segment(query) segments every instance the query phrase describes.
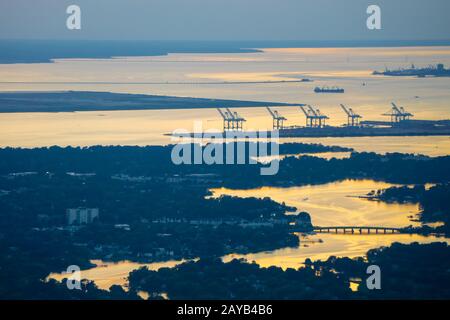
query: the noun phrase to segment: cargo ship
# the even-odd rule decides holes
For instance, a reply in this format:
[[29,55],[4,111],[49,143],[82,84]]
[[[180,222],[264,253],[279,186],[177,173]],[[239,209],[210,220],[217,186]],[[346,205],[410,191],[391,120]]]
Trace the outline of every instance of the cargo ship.
[[336,87],[329,87],[326,86],[322,87],[315,87],[314,92],[317,93],[344,93],[344,90],[345,89],[334,86]]

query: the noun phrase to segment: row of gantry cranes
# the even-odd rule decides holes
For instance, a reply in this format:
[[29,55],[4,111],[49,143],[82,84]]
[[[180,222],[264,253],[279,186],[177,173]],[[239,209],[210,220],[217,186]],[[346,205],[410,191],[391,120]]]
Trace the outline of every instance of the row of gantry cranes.
[[[299,106],[306,118],[306,127],[313,128],[322,128],[326,126],[326,122],[329,118],[318,109],[310,105],[300,104]],[[241,116],[235,111],[233,111],[228,108],[217,108],[218,111],[223,119],[223,130],[228,131],[233,130],[242,131],[244,123],[247,120]],[[395,124],[409,119],[414,116],[402,107],[397,106],[395,103],[392,103],[392,108],[387,113],[381,114],[384,116],[389,116],[391,124]],[[266,108],[272,117],[273,121],[273,129],[276,130],[291,129],[300,128],[297,126],[292,126],[286,127],[283,123],[288,120],[276,110],[271,109],[270,107],[266,107]],[[356,113],[353,109],[341,104],[339,104],[347,116],[347,122],[346,126],[351,127],[360,127],[362,116]]]

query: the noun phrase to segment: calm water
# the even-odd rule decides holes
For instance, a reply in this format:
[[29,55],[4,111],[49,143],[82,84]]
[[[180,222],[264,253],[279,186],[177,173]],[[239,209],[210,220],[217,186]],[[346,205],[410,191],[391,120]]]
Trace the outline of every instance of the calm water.
[[269,197],[275,201],[296,207],[300,211],[305,211],[311,214],[313,224],[319,226],[349,226],[353,225],[370,226],[403,227],[410,225],[420,225],[411,221],[410,216],[416,216],[419,212],[418,205],[406,204],[391,204],[359,198],[356,196],[364,196],[373,190],[388,188],[395,185],[387,183],[368,180],[344,180],[346,181],[324,184],[285,188],[267,187],[245,190],[235,190],[222,188],[218,189],[211,189],[213,196],[228,195],[240,197],[253,197],[260,198]]
[[[105,262],[101,260],[91,260],[92,263],[96,264],[96,267],[86,270],[81,270],[81,278],[94,281],[99,288],[107,290],[113,285],[118,285],[126,287],[128,282],[127,278],[130,272],[144,266],[151,270],[157,270],[164,267],[171,268],[185,261],[171,261],[152,263],[145,264],[128,261],[121,261],[116,263],[110,262]],[[68,277],[67,274],[61,273],[52,273],[46,278],[60,281]]]
[[[243,197],[269,197],[278,202],[284,202],[288,205],[294,206],[301,211],[308,211],[311,215],[313,224],[319,226],[377,226],[404,227],[410,225],[419,225],[419,223],[409,220],[420,212],[417,205],[407,204],[391,204],[363,199],[356,197],[366,195],[370,191],[393,186],[387,183],[368,180],[346,180],[341,182],[337,182],[320,185],[285,188],[279,188],[267,187],[249,190],[213,189],[213,196],[228,195]],[[324,260],[331,256],[346,256],[350,257],[363,256],[368,250],[382,246],[388,246],[394,242],[410,243],[415,241],[425,243],[437,241],[447,241],[447,239],[433,236],[426,237],[418,235],[396,234],[382,235],[320,234],[304,236],[299,234],[301,245],[297,248],[286,248],[273,251],[242,255],[232,254],[224,257],[225,262],[235,258],[244,258],[250,261],[254,261],[263,266],[277,265],[284,268],[301,266],[306,258],[314,260],[320,259]]]
[[371,249],[383,246],[388,246],[395,242],[405,243],[406,244],[414,242],[429,243],[438,241],[443,242],[449,242],[447,238],[442,238],[434,236],[427,237],[418,235],[409,235],[405,234],[397,235],[376,235],[374,234],[368,235],[319,234],[306,237],[299,235],[301,243],[299,247],[295,248],[287,248],[271,251],[245,255],[233,254],[228,255],[222,258],[226,262],[236,258],[243,258],[250,262],[254,261],[263,267],[276,266],[284,268],[300,268],[308,257],[313,261],[316,260],[326,260],[329,256],[346,257],[357,257],[364,256],[367,251]]
[[[173,54],[162,57],[144,57],[105,59],[76,59],[58,60],[54,63],[0,65],[0,91],[17,91],[80,90],[151,94],[314,104],[331,117],[330,123],[336,125],[345,123],[345,115],[339,107],[340,103],[348,104],[367,119],[382,120],[381,114],[388,110],[391,100],[405,106],[420,119],[439,119],[450,118],[450,78],[392,78],[371,76],[371,71],[408,65],[414,63],[421,66],[440,62],[450,65],[450,47],[416,47],[412,48],[366,48],[268,49],[261,53],[217,54]],[[108,112],[0,114],[0,146],[18,146],[27,147],[57,145],[142,145],[170,143],[170,139],[162,134],[181,128],[192,130],[194,120],[202,121],[204,129],[220,129],[222,124],[216,109],[202,110],[115,111]],[[401,137],[397,138],[327,138],[302,140],[356,146],[359,150],[378,151],[404,151],[438,155],[448,154],[450,150],[450,137],[416,138]],[[271,119],[264,108],[244,108],[239,111],[247,120],[246,129],[271,129]],[[220,83],[224,81],[262,81],[299,79],[306,77],[315,81],[308,83],[245,84],[233,85]],[[304,125],[304,117],[298,108],[288,107],[282,109],[282,114],[288,118],[286,125]],[[312,89],[318,85],[338,85],[346,88],[346,93],[338,95],[314,94]],[[208,82],[214,84],[192,84],[192,82]]]
[[[364,120],[384,120],[381,114],[388,110],[391,100],[404,106],[419,119],[450,119],[450,79],[388,78],[372,76],[371,71],[407,66],[412,63],[421,66],[438,63],[450,64],[450,47],[417,47],[413,48],[370,48],[268,49],[261,53],[217,54],[172,54],[167,56],[106,59],[77,59],[59,60],[50,64],[22,64],[0,65],[0,91],[39,91],[72,90],[102,91],[213,98],[313,104],[330,117],[330,125],[341,125],[347,120],[339,107],[340,102],[346,104],[364,116]],[[197,110],[115,111],[64,113],[30,113],[0,114],[0,146],[31,147],[57,145],[63,146],[116,145],[164,145],[170,143],[170,138],[162,134],[181,128],[192,130],[194,120],[202,121],[204,129],[219,129],[223,126],[216,109]],[[355,224],[397,226],[413,224],[407,217],[418,213],[418,206],[377,203],[347,196],[363,195],[372,190],[389,186],[389,184],[370,181],[344,181],[331,184],[282,189],[278,188],[264,188],[244,191],[219,189],[214,194],[231,194],[241,196],[268,196],[277,201],[282,201],[311,213],[315,224]],[[308,257],[312,259],[324,259],[331,255],[344,256],[361,256],[369,249],[395,242],[429,242],[442,239],[412,235],[342,235],[323,234],[302,238],[300,247],[243,256],[266,266],[298,267]],[[450,154],[450,137],[365,137],[349,138],[283,139],[283,141],[311,142],[352,147],[359,151],[420,153],[435,156]],[[83,272],[82,276],[95,281],[102,288],[107,288],[112,284],[124,284],[128,272],[141,265],[129,262],[100,266]],[[272,121],[265,109],[261,108],[246,108],[238,110],[247,120],[246,129],[271,129]],[[280,112],[289,119],[285,125],[304,125],[304,117],[297,107],[285,107]],[[313,93],[313,87],[322,85],[337,85],[345,88],[346,93],[339,95],[318,95]],[[315,82],[298,83],[222,84],[223,81],[258,81],[293,80],[307,77]],[[207,82],[212,84],[195,84],[195,82]],[[61,274],[52,276],[61,280]],[[163,266],[151,264],[150,268]]]
[[[26,113],[0,114],[0,147],[36,147],[57,145],[61,146],[122,145],[166,145],[171,143],[171,138],[164,135],[178,128],[193,130],[193,120],[200,116],[198,110],[160,110],[156,111],[121,111],[99,112],[51,113]],[[418,153],[434,156],[450,155],[450,136],[439,136],[437,137],[366,137],[332,138],[289,138],[281,139],[281,142],[292,142],[321,143],[327,145],[338,145],[353,148],[357,151],[371,151],[381,153],[391,152]],[[215,126],[209,124],[215,122],[217,126],[222,125],[217,118],[217,111],[213,109],[201,110],[202,123],[204,128],[214,128]],[[261,113],[260,123],[268,122],[266,130],[271,123],[264,109],[250,109],[245,108],[239,111],[250,120],[255,119],[246,115]]]
[[[345,181],[313,186],[309,186],[286,188],[263,188],[247,190],[213,189],[213,196],[219,196],[223,194],[245,197],[263,197],[268,196],[277,201],[284,202],[288,205],[296,206],[300,210],[310,211],[314,225],[376,225],[398,227],[418,224],[411,221],[409,217],[416,215],[419,211],[417,205],[403,204],[387,204],[348,196],[359,196],[364,195],[371,191],[392,186],[392,184],[367,180],[345,180]],[[369,250],[381,246],[387,246],[394,242],[408,243],[415,242],[427,243],[437,241],[449,241],[441,237],[400,234],[376,235],[327,234],[305,235],[297,234],[300,238],[300,246],[296,248],[285,248],[277,250],[244,255],[232,254],[223,257],[223,261],[229,261],[235,258],[244,258],[250,261],[255,261],[263,267],[275,265],[284,268],[299,268],[307,257],[313,260],[320,259],[324,260],[333,255],[353,257],[362,256]],[[104,262],[99,260],[92,260],[98,266],[82,272],[82,277],[96,282],[100,288],[107,289],[114,284],[126,286],[128,273],[142,266],[146,266],[153,271],[163,267],[173,267],[183,261],[170,261],[162,263],[145,264],[126,261],[115,263]],[[59,281],[68,276],[61,273],[53,273],[48,276]]]

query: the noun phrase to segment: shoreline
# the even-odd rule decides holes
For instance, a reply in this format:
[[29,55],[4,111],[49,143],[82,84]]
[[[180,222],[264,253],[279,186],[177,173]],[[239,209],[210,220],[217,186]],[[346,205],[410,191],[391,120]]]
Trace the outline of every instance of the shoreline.
[[233,108],[276,106],[280,107],[285,106],[295,106],[296,104],[254,101],[202,98],[169,96],[159,95],[129,94],[98,91],[44,91],[40,92],[34,91],[16,91],[12,92],[0,92],[0,113],[26,113],[45,112],[49,113],[66,112],[101,111],[149,110],[168,110],[191,109],[211,109],[225,106]]
[[[120,40],[32,40],[6,39],[0,41],[0,64],[8,64],[53,63],[58,59],[109,59],[126,56],[132,57],[141,56],[166,56],[170,54],[182,54],[191,53],[206,54],[215,53],[219,54],[234,53],[260,53],[266,48],[366,48],[389,47],[416,47],[420,46],[433,47],[450,46],[450,39],[428,40],[355,40],[348,41],[338,40],[284,40],[261,41],[255,40],[223,41],[180,41]],[[20,53],[20,58],[17,58],[17,53]],[[8,53],[14,51],[14,55]]]
[[[395,129],[391,130],[383,128],[376,129],[372,128],[370,130],[362,131],[344,131],[349,128],[341,127],[333,127],[328,130],[305,128],[304,128],[279,130],[279,138],[333,138],[356,137],[413,137],[436,136],[450,136],[450,128],[443,129],[417,130],[406,130],[403,132]],[[203,138],[205,134],[208,137],[222,137],[225,139],[235,138],[250,139],[254,138],[259,139],[259,135],[263,134],[262,139],[269,139],[270,141],[273,131],[263,131],[253,132],[247,131],[227,132],[195,132],[184,134],[165,133],[162,135],[166,136],[180,138]],[[223,138],[215,138],[219,140]]]

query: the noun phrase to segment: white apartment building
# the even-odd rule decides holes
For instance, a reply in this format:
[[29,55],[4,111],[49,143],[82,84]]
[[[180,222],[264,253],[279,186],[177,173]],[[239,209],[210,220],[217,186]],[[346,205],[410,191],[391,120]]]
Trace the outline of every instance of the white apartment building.
[[94,220],[99,218],[99,209],[97,208],[70,208],[66,210],[66,214],[67,224],[70,225],[76,225],[89,224],[93,222]]

